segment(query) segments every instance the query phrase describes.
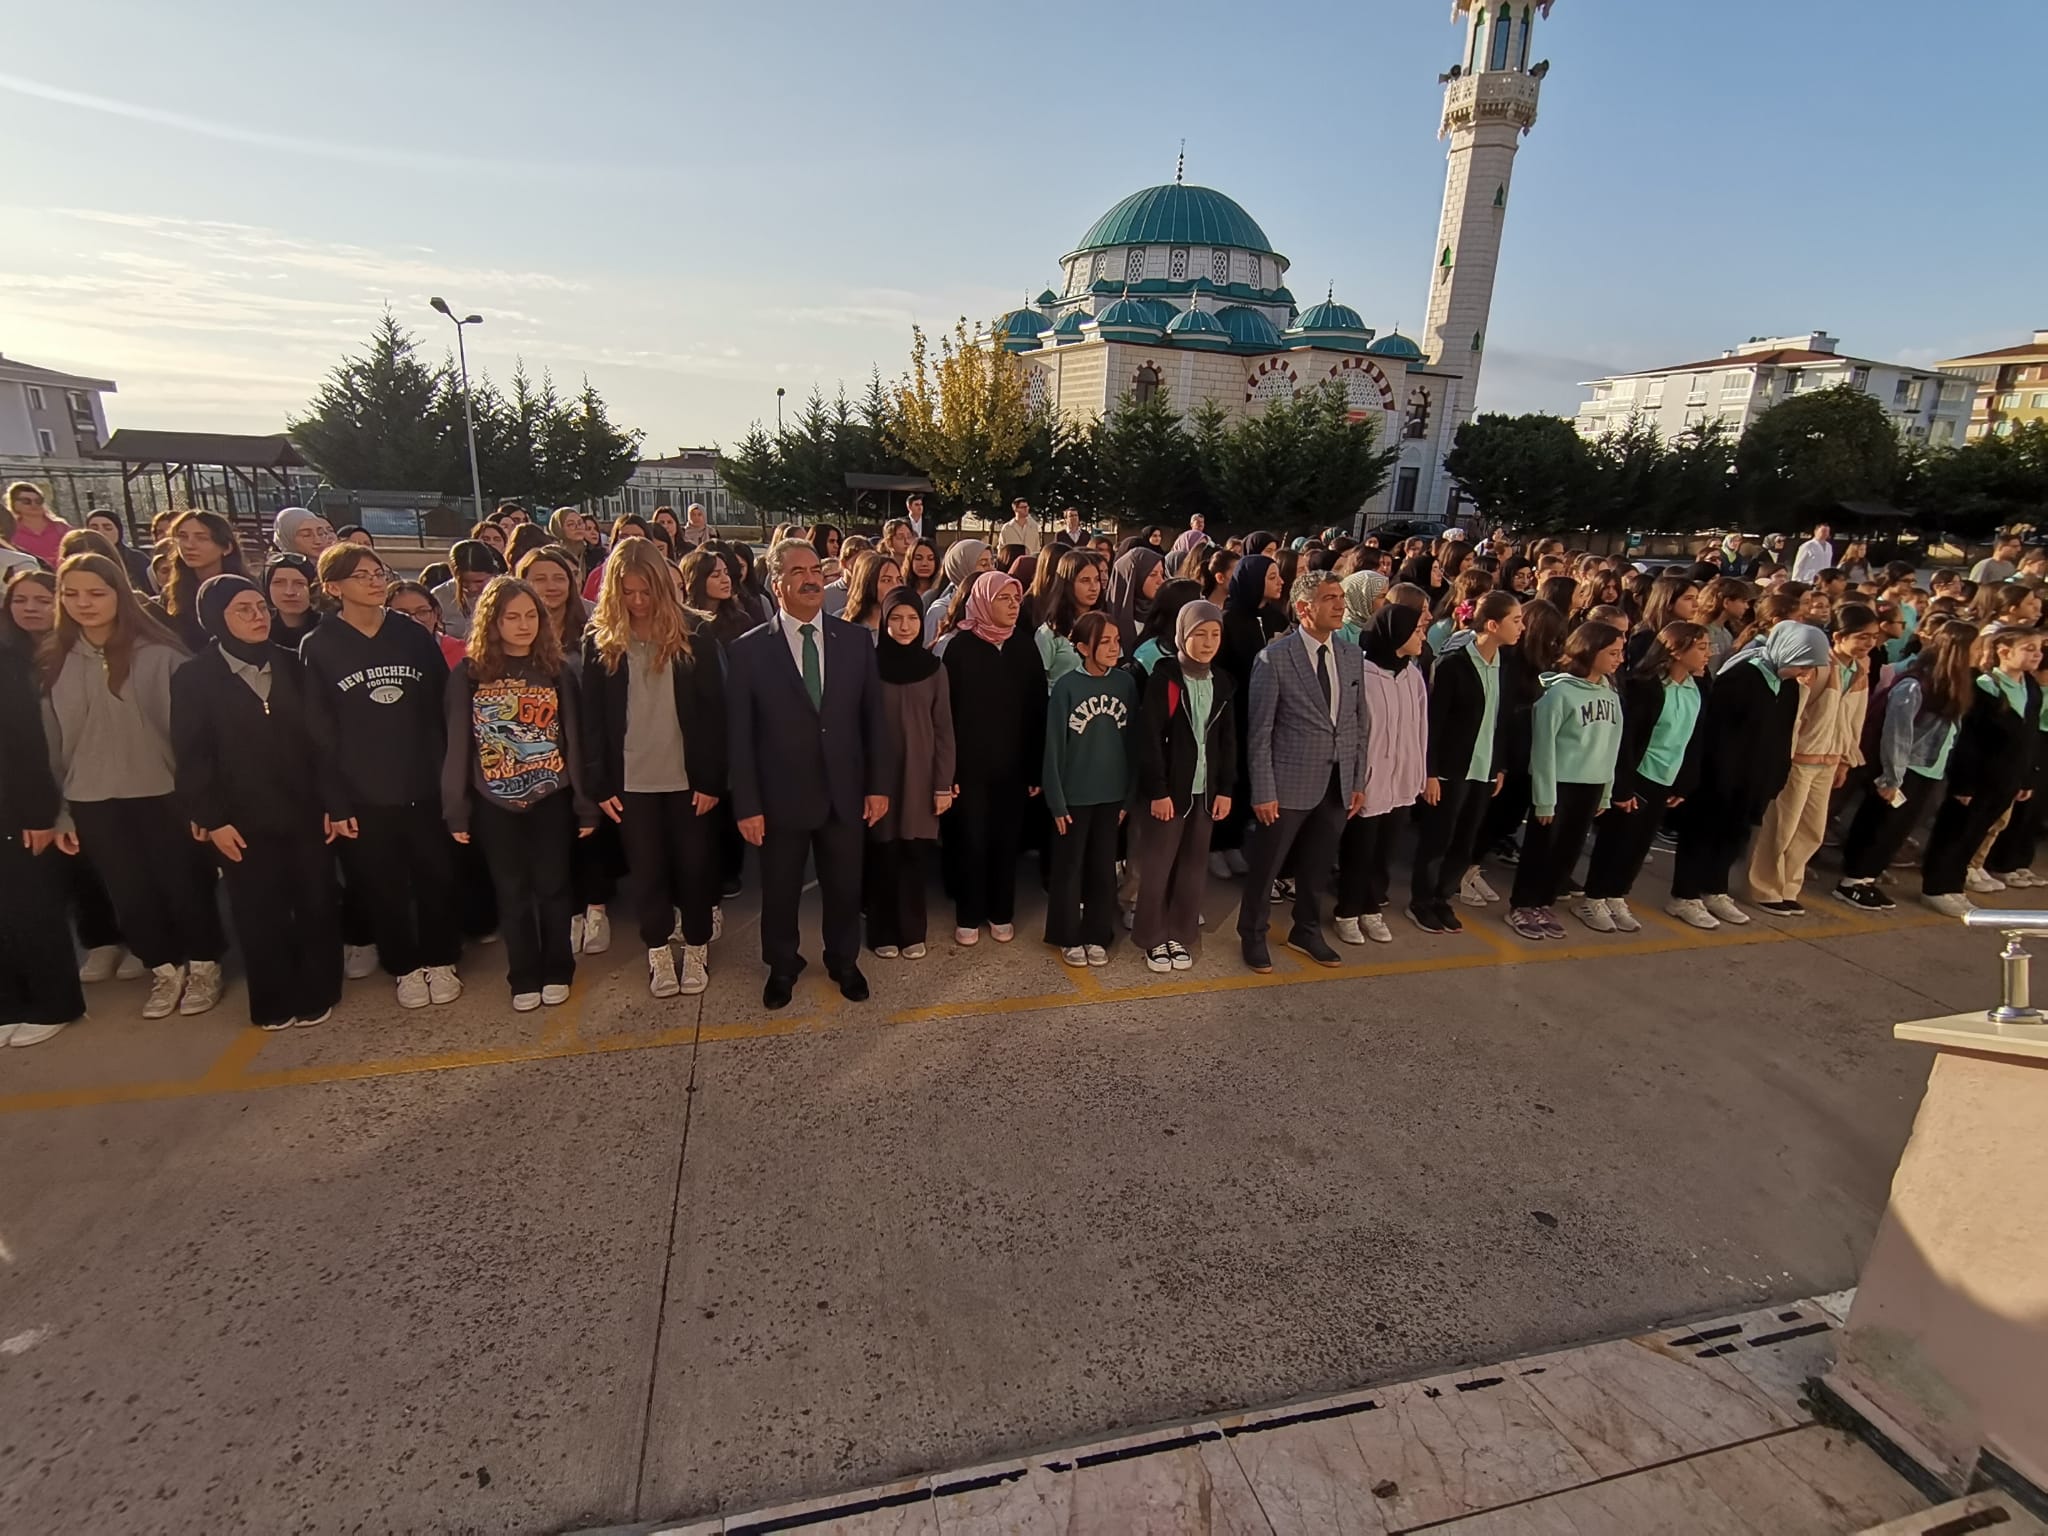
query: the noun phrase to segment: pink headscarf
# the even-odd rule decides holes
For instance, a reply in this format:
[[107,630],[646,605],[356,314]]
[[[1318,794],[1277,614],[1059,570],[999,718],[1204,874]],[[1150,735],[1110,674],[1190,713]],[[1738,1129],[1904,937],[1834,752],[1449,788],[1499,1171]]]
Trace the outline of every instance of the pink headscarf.
[[1013,577],[1001,572],[988,571],[979,574],[969,593],[959,628],[1000,648],[1014,633],[1015,623],[999,625],[992,616],[992,601],[1008,587],[1016,588],[1021,598],[1022,588]]

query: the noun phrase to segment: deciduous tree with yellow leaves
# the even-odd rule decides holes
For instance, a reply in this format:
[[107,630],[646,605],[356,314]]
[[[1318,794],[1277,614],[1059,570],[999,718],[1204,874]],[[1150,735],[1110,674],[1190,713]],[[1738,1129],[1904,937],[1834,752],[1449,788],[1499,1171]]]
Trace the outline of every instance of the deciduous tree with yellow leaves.
[[926,474],[945,500],[979,510],[998,508],[1005,488],[1032,474],[1028,450],[1034,417],[1028,396],[1025,367],[992,340],[970,336],[963,318],[949,337],[940,336],[936,360],[921,328],[914,327],[910,370],[897,391],[896,412],[889,432],[905,459]]

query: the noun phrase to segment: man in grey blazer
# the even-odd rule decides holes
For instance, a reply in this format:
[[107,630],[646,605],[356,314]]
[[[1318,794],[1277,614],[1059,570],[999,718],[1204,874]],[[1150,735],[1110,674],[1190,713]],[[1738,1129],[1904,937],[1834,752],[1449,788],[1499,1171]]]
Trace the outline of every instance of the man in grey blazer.
[[1342,581],[1325,570],[1298,576],[1290,596],[1298,627],[1272,641],[1256,659],[1250,681],[1248,712],[1249,799],[1255,820],[1244,849],[1249,867],[1238,922],[1245,965],[1259,974],[1272,970],[1267,938],[1271,883],[1293,854],[1296,894],[1288,946],[1329,967],[1341,962],[1321,930],[1321,889],[1327,884],[1346,818],[1364,812],[1368,733],[1361,648],[1336,634],[1346,617]]

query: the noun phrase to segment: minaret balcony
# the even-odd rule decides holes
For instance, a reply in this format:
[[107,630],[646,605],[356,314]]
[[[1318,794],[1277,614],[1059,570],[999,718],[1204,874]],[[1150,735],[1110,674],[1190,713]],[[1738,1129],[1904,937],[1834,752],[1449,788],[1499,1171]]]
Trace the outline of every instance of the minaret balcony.
[[1487,122],[1508,122],[1525,133],[1536,120],[1541,81],[1529,72],[1511,71],[1486,71],[1464,75],[1448,84],[1440,137]]

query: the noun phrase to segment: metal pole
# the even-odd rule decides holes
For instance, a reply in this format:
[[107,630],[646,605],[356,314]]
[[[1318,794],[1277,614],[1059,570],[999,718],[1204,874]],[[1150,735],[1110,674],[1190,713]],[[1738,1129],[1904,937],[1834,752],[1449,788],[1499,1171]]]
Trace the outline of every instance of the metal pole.
[[463,335],[465,322],[457,318],[455,322],[458,338],[458,353],[461,371],[469,463],[471,470],[475,515],[474,522],[481,523],[484,519],[470,389],[466,365],[466,352]]

